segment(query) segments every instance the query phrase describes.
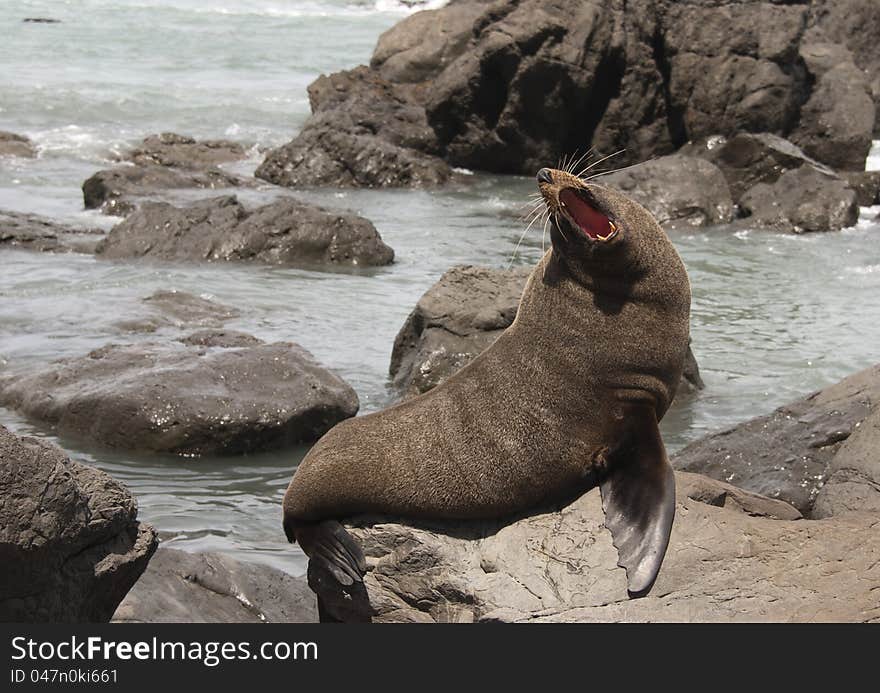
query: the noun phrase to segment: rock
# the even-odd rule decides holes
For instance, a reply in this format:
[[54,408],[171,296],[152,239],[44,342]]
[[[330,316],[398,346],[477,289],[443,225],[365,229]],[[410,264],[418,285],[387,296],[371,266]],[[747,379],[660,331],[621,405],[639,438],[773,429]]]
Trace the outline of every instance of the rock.
[[100,229],[92,229],[74,228],[57,223],[49,219],[36,215],[0,210],[0,248],[9,247],[44,252],[68,253],[66,252],[93,253],[98,243],[104,234]]
[[[220,327],[226,322],[241,315],[237,309],[184,291],[170,290],[160,290],[142,300],[142,304],[150,311],[145,317],[134,317],[115,323],[117,328],[130,333],[151,333],[163,327]],[[249,335],[244,335],[254,343],[261,343],[258,339]],[[239,337],[237,345],[244,345]]]
[[137,522],[137,504],[127,489],[105,472],[70,460],[64,452],[48,442],[28,437],[18,437],[0,425],[0,564],[0,622],[107,622],[119,603],[144,570],[157,545],[156,533],[151,526]]
[[210,169],[219,165],[240,160],[246,157],[247,153],[245,147],[238,143],[226,140],[206,140],[199,142],[192,138],[172,133],[164,133],[156,135],[150,135],[143,140],[142,144],[129,153],[126,159],[136,164],[145,166],[156,165],[189,169]]
[[[389,370],[394,386],[406,396],[413,396],[428,391],[459,370],[495,341],[514,320],[525,282],[533,268],[517,268],[504,270],[470,266],[456,266],[447,271],[420,299],[395,338]],[[696,361],[689,350],[688,363],[680,387],[681,391],[703,388]]]
[[37,373],[0,377],[0,404],[15,409],[65,435],[113,448],[170,453],[191,456],[216,454],[233,455],[284,447],[316,439],[338,422],[356,414],[359,400],[353,389],[339,377],[318,365],[309,352],[294,343],[255,344],[234,349],[149,342],[135,345],[107,345],[84,356],[57,361]]
[[197,346],[231,348],[250,346],[264,343],[263,341],[249,334],[232,330],[201,330],[182,338],[177,341],[189,346]]
[[624,571],[616,567],[617,553],[605,528],[599,491],[594,489],[562,508],[540,511],[505,522],[458,522],[406,525],[394,518],[368,517],[353,519],[347,523],[367,554],[368,572],[361,588],[344,593],[312,564],[309,568],[309,582],[324,602],[326,620],[387,622],[686,621],[876,621],[880,616],[876,593],[880,585],[880,518],[864,513],[813,521],[802,520],[790,506],[694,475],[677,473],[677,514],[664,563],[652,592],[645,598],[628,600]]
[[25,158],[34,158],[36,155],[36,149],[31,141],[26,137],[10,132],[4,131],[0,131],[0,156],[15,156]]
[[[695,472],[726,481],[742,488],[788,502],[809,517],[823,486],[836,469],[834,460],[847,440],[880,405],[880,364],[859,372],[832,386],[779,408],[773,412],[696,441],[674,455],[671,461],[676,469]],[[848,460],[856,457],[863,448],[866,438],[860,437],[838,463],[841,469],[864,468]]]
[[856,192],[858,206],[869,206],[880,205],[880,171],[855,171],[855,172],[845,172],[845,179],[849,187]]
[[[776,3],[756,0],[626,3],[610,0],[561,0],[551,10],[540,0],[459,0],[439,9],[410,16],[381,36],[369,66],[322,78],[345,96],[328,109],[316,108],[297,140],[269,158],[261,176],[291,185],[342,179],[344,185],[357,178],[342,164],[356,159],[360,145],[373,152],[400,146],[401,121],[426,127],[418,139],[407,145],[410,155],[439,156],[453,166],[529,175],[567,155],[593,147],[600,155],[626,150],[616,165],[636,163],[671,153],[686,143],[716,134],[732,136],[739,132],[769,132],[795,141],[811,156],[834,167],[863,168],[878,110],[870,93],[880,102],[880,54],[878,50],[876,8],[869,0],[846,0],[852,15],[825,0]],[[409,184],[412,179],[386,170],[380,178],[369,177],[369,185]],[[415,184],[431,184],[424,176]]]
[[810,166],[806,166],[784,173],[774,184],[759,183],[747,191],[740,200],[740,210],[746,218],[745,225],[749,227],[768,228],[779,231],[796,233],[834,231],[853,226],[858,219],[859,210],[857,196],[844,180],[822,172]]
[[276,184],[291,187],[328,185],[361,187],[430,186],[446,182],[452,173],[450,167],[434,155],[436,140],[426,121],[424,111],[403,88],[398,88],[364,68],[320,77],[308,87],[313,115],[293,141],[269,152],[254,176]]
[[61,23],[61,20],[54,19],[50,18],[35,18],[29,17],[22,20],[25,23],[31,23],[50,24]]
[[676,154],[655,159],[599,178],[597,182],[619,190],[644,206],[663,227],[704,226],[729,223],[733,219],[734,207],[727,181],[719,168],[706,160]]
[[257,564],[243,563],[223,554],[211,553],[190,553],[169,548],[159,548],[147,570],[119,606],[113,617],[113,622],[142,623],[312,623],[318,620],[315,598],[304,578],[297,578],[274,568]]
[[393,250],[383,243],[374,226],[367,220],[350,213],[334,212],[290,198],[282,198],[248,212],[233,195],[197,201],[186,207],[176,207],[166,203],[144,203],[138,211],[113,228],[97,249],[98,256],[111,259],[148,257],[165,260],[258,262],[265,264],[292,266],[332,265],[374,266],[391,264],[394,256]]
[[197,171],[183,171],[165,166],[155,165],[136,166],[125,165],[97,172],[82,184],[85,209],[99,209],[106,214],[125,216],[135,210],[137,197],[153,195],[163,190],[192,188],[209,189],[235,187],[247,184],[241,178],[214,168]]

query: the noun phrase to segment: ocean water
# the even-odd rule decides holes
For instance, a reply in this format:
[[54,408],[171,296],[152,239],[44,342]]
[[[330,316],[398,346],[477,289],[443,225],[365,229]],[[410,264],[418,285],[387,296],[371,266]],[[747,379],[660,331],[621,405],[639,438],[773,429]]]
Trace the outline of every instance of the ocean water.
[[[412,9],[392,1],[290,0],[4,0],[0,5],[0,128],[28,135],[41,148],[37,160],[0,159],[0,207],[108,228],[117,220],[82,210],[81,182],[149,133],[172,131],[202,137],[225,137],[253,144],[252,157],[238,168],[251,169],[260,161],[260,149],[290,140],[308,115],[307,85],[320,74],[367,62],[378,36]],[[0,251],[0,368],[27,369],[59,357],[79,355],[105,343],[176,338],[181,332],[168,328],[147,337],[121,334],[116,323],[142,310],[140,300],[160,288],[190,291],[239,308],[243,314],[228,325],[268,340],[297,340],[356,387],[365,413],[389,404],[387,369],[393,338],[420,295],[453,263],[496,265],[535,263],[542,251],[541,231],[533,229],[518,246],[528,196],[536,189],[533,179],[476,174],[438,191],[303,190],[296,194],[327,206],[349,209],[369,218],[398,255],[394,266],[370,270],[321,272],[282,268],[106,262],[87,256]],[[755,416],[876,362],[880,331],[880,226],[874,220],[880,209],[865,210],[857,226],[839,233],[800,236],[722,229],[670,233],[689,270],[693,289],[693,344],[707,388],[703,393],[679,400],[662,423],[666,444],[672,451],[703,434]],[[11,411],[0,409],[0,424],[58,441],[76,459],[99,465],[127,483],[138,498],[141,517],[157,526],[166,544],[191,550],[218,550],[301,574],[306,564],[297,547],[287,546],[280,528],[280,499],[304,449],[235,458],[183,459],[105,451],[58,437]],[[278,193],[270,188],[240,194],[254,204]],[[25,24],[20,19],[35,16],[60,18],[61,24]],[[880,170],[879,145],[866,164]]]

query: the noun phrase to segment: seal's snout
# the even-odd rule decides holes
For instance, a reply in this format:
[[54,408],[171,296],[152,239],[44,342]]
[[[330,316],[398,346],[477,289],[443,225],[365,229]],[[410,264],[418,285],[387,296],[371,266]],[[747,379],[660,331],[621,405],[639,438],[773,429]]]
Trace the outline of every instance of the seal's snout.
[[552,175],[550,169],[546,168],[541,168],[537,173],[536,177],[538,182],[543,183],[552,184],[553,180]]

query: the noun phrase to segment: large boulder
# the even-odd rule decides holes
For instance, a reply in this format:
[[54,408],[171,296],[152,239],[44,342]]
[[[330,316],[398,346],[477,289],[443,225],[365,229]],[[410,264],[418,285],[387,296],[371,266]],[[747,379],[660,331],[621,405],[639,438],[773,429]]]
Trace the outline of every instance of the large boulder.
[[149,342],[131,345],[107,345],[84,356],[60,360],[35,373],[0,377],[0,404],[15,409],[65,435],[114,448],[172,453],[181,455],[238,454],[277,448],[317,439],[339,421],[355,415],[358,409],[358,396],[344,380],[317,364],[309,352],[294,343],[256,344],[237,346]]
[[290,198],[283,198],[249,211],[232,195],[196,201],[183,208],[160,202],[145,203],[132,215],[114,227],[97,249],[97,255],[106,258],[141,258],[196,261],[237,261],[290,266],[333,265],[376,266],[393,262],[394,251],[383,243],[374,226],[367,220],[350,213],[334,212]]
[[619,190],[645,207],[663,227],[697,227],[729,223],[734,217],[734,207],[731,193],[724,175],[718,167],[703,159],[677,154],[658,158],[602,177],[597,182]]
[[93,253],[104,233],[98,229],[74,228],[37,215],[0,210],[0,248],[16,248],[44,252],[65,253],[70,252]]
[[744,224],[749,227],[767,228],[779,231],[799,233],[833,231],[853,226],[859,218],[858,196],[845,180],[809,166],[803,166],[782,174],[774,184],[759,183],[744,193],[739,203],[741,214],[746,217]]
[[[495,341],[514,320],[526,280],[531,272],[531,268],[496,269],[470,266],[456,266],[447,271],[420,299],[400,330],[394,342],[389,370],[394,386],[406,396],[421,394],[438,385],[472,360]],[[696,361],[690,349],[679,391],[692,391],[703,387]]]
[[[829,479],[837,475],[835,483],[850,480],[857,474],[861,480],[853,482],[861,486],[876,484],[880,478],[880,449],[876,445],[876,413],[880,411],[880,364],[859,372],[827,388],[779,408],[773,412],[696,441],[674,455],[671,461],[676,469],[700,473],[764,495],[785,500],[809,516]],[[839,504],[826,494],[826,499],[815,514],[826,518]],[[874,507],[871,501],[864,508]],[[852,441],[844,444],[852,435]]]
[[25,158],[34,158],[36,155],[36,149],[30,139],[21,135],[6,131],[0,131],[0,157],[5,156],[13,156]]
[[880,588],[880,535],[875,514],[855,513],[818,521],[805,521],[787,504],[746,492],[719,481],[677,472],[677,511],[667,554],[653,590],[644,599],[627,599],[625,571],[616,566],[618,556],[605,525],[599,491],[595,488],[562,508],[545,509],[503,522],[459,522],[413,523],[385,517],[357,517],[346,523],[367,555],[368,570],[363,584],[344,591],[314,564],[309,566],[309,583],[323,601],[322,619],[343,621],[418,622],[749,621],[871,621],[880,615],[875,592]]
[[297,578],[269,566],[241,562],[226,555],[214,553],[193,553],[161,547],[153,557],[148,568],[122,602],[113,616],[113,622],[136,623],[312,623],[318,620],[315,598],[304,578]]
[[133,212],[138,206],[138,198],[148,197],[172,189],[211,189],[235,187],[245,185],[246,181],[239,177],[216,168],[210,168],[199,170],[182,170],[155,164],[149,165],[122,165],[95,173],[83,183],[82,187],[85,209],[99,209],[107,215],[125,216]]
[[124,158],[138,165],[158,165],[189,169],[208,169],[245,158],[248,152],[242,144],[226,140],[208,140],[198,141],[193,138],[173,133],[163,133],[148,136]]
[[125,595],[143,572],[158,543],[154,528],[137,521],[137,504],[127,489],[105,472],[70,460],[64,452],[48,442],[28,437],[20,438],[0,425],[0,565],[0,622],[107,622]]
[[[621,3],[614,0],[563,0],[551,8],[539,0],[457,0],[444,8],[410,16],[380,38],[370,66],[322,78],[312,87],[342,97],[313,99],[313,115],[294,142],[268,157],[262,176],[289,186],[320,179],[325,171],[335,178],[358,178],[343,169],[362,149],[373,152],[404,147],[409,156],[442,157],[451,165],[508,173],[530,174],[568,154],[594,147],[602,156],[625,149],[618,163],[636,163],[670,153],[687,142],[715,134],[731,136],[739,132],[768,132],[789,138],[825,164],[848,169],[863,169],[877,111],[872,95],[879,96],[876,6],[869,0],[848,0],[853,16],[824,0],[779,3],[757,0]],[[388,156],[392,172],[370,177],[370,185],[423,185],[431,179],[406,175],[407,166]]]

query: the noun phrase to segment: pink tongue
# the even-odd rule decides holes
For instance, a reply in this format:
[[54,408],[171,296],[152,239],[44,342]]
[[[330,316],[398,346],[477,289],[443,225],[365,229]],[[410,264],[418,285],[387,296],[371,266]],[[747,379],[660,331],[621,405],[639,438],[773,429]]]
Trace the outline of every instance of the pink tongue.
[[584,201],[571,189],[566,189],[559,193],[559,200],[564,203],[570,216],[586,234],[595,239],[599,236],[607,236],[609,232],[609,221],[607,217],[594,209]]

